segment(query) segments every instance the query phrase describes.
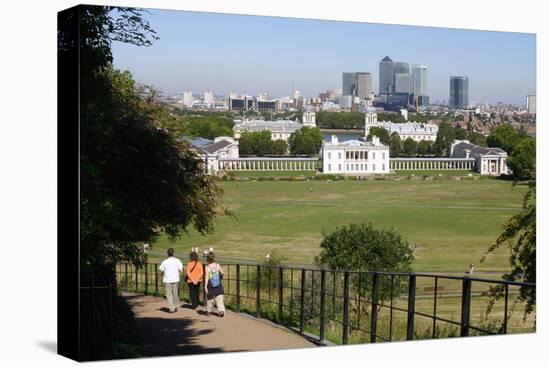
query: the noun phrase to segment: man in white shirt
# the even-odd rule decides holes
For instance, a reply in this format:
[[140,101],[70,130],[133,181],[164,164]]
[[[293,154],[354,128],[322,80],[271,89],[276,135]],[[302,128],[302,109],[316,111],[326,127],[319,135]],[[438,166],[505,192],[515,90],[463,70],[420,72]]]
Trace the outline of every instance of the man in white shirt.
[[179,296],[178,295],[180,275],[179,273],[183,271],[183,265],[180,260],[173,256],[174,252],[174,248],[169,248],[167,251],[168,258],[161,263],[159,269],[163,278],[165,292],[169,307],[169,312],[176,312],[180,304]]

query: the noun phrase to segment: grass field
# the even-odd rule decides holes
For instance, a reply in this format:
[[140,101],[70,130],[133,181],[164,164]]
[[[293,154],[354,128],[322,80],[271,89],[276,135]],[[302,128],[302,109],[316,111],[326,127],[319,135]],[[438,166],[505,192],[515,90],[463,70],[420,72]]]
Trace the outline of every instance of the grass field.
[[505,272],[508,268],[509,250],[505,248],[490,256],[486,262],[480,264],[479,260],[488,247],[494,242],[501,230],[503,222],[520,210],[525,187],[521,186],[512,187],[511,183],[498,180],[476,181],[382,181],[294,182],[218,182],[219,186],[224,189],[223,204],[234,212],[236,218],[220,217],[215,222],[215,232],[207,236],[201,236],[193,231],[172,243],[165,237],[158,238],[150,254],[150,262],[163,258],[167,247],[173,246],[179,256],[185,257],[193,244],[201,248],[214,247],[219,257],[259,260],[274,250],[278,250],[289,258],[290,263],[310,264],[318,252],[322,231],[331,232],[339,226],[349,223],[371,222],[379,228],[394,228],[416,246],[414,267],[416,271],[450,271],[462,272],[468,269],[470,263],[474,263],[477,271]]
[[303,171],[232,171],[230,175],[237,177],[310,177],[315,175],[317,171],[311,170]]
[[400,176],[407,176],[411,175],[422,176],[468,176],[470,175],[475,176],[479,176],[479,174],[468,170],[396,170],[394,174]]

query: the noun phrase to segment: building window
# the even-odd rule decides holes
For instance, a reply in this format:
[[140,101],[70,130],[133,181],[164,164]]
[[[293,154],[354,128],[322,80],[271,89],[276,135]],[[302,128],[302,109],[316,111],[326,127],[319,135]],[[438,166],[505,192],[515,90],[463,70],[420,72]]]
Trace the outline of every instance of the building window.
[[368,151],[364,152],[367,153],[365,155],[365,159],[368,160]]
[[383,152],[382,155],[382,159],[385,159],[385,152]]
[[341,164],[338,165],[338,170],[341,171],[342,167],[341,169]]
[[376,154],[374,151],[372,154],[372,158],[373,160],[376,159]]
[[359,164],[356,164],[355,166],[355,170],[358,171],[359,169]]
[[328,171],[331,171],[331,164],[328,164]]
[[382,171],[385,171],[385,164],[382,164]]
[[341,152],[339,152],[338,155],[338,159],[341,159]]
[[376,171],[376,166],[377,165],[373,164],[373,171]]
[[328,159],[331,159],[331,154],[332,153],[328,152]]
[[349,171],[349,164],[346,164],[346,170]]

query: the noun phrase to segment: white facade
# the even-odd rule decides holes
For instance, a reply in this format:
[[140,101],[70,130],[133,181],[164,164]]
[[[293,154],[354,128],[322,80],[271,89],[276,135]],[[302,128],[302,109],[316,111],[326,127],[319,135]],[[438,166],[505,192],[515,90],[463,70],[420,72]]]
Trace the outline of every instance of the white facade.
[[315,112],[310,108],[306,107],[304,113],[303,111],[302,120],[303,126],[314,127],[316,126],[315,116]]
[[526,100],[527,112],[530,114],[536,114],[536,95],[527,95]]
[[260,120],[246,120],[241,122],[236,123],[233,128],[235,138],[239,139],[242,133],[246,131],[251,132],[259,132],[267,130],[271,132],[271,140],[283,140],[287,141],[291,134],[305,125],[303,125],[297,121],[285,120],[268,121]]
[[197,150],[204,163],[207,174],[215,174],[219,172],[220,168],[220,160],[233,159],[239,159],[239,152],[238,143],[233,137],[217,137],[214,141],[209,144],[200,145],[196,147]]
[[214,96],[212,92],[210,91],[205,91],[203,97],[203,101],[206,106],[210,106],[214,105]]
[[385,121],[379,122],[377,119],[376,109],[371,106],[370,100],[367,100],[367,106],[365,109],[365,137],[368,137],[371,127],[381,127],[387,130],[390,135],[395,131],[399,136],[402,141],[410,138],[418,142],[423,140],[432,141],[436,140],[438,130],[438,126],[434,124],[426,124],[414,122],[396,123],[389,121]]
[[330,142],[324,140],[322,148],[323,172],[326,174],[347,174],[354,175],[377,174],[385,174],[390,172],[389,147],[381,143],[377,137],[373,137],[372,143],[364,139],[358,140],[350,140],[343,142],[339,142],[337,137],[334,134]]
[[506,162],[507,158],[507,153],[503,150],[499,148],[488,148],[482,147],[472,144],[467,140],[455,140],[451,145],[449,151],[449,156],[453,158],[474,158],[476,162],[474,168],[479,174],[498,176],[502,174],[508,174],[509,172]]

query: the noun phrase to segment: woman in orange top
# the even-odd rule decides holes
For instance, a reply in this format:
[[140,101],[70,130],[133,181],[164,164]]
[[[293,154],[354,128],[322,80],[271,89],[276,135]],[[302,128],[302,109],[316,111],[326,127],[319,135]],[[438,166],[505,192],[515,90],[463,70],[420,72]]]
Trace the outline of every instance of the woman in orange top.
[[204,271],[203,270],[203,266],[199,260],[198,252],[192,251],[189,256],[190,261],[188,263],[186,267],[186,279],[188,284],[189,290],[189,295],[192,309],[197,309],[199,302],[199,291]]

